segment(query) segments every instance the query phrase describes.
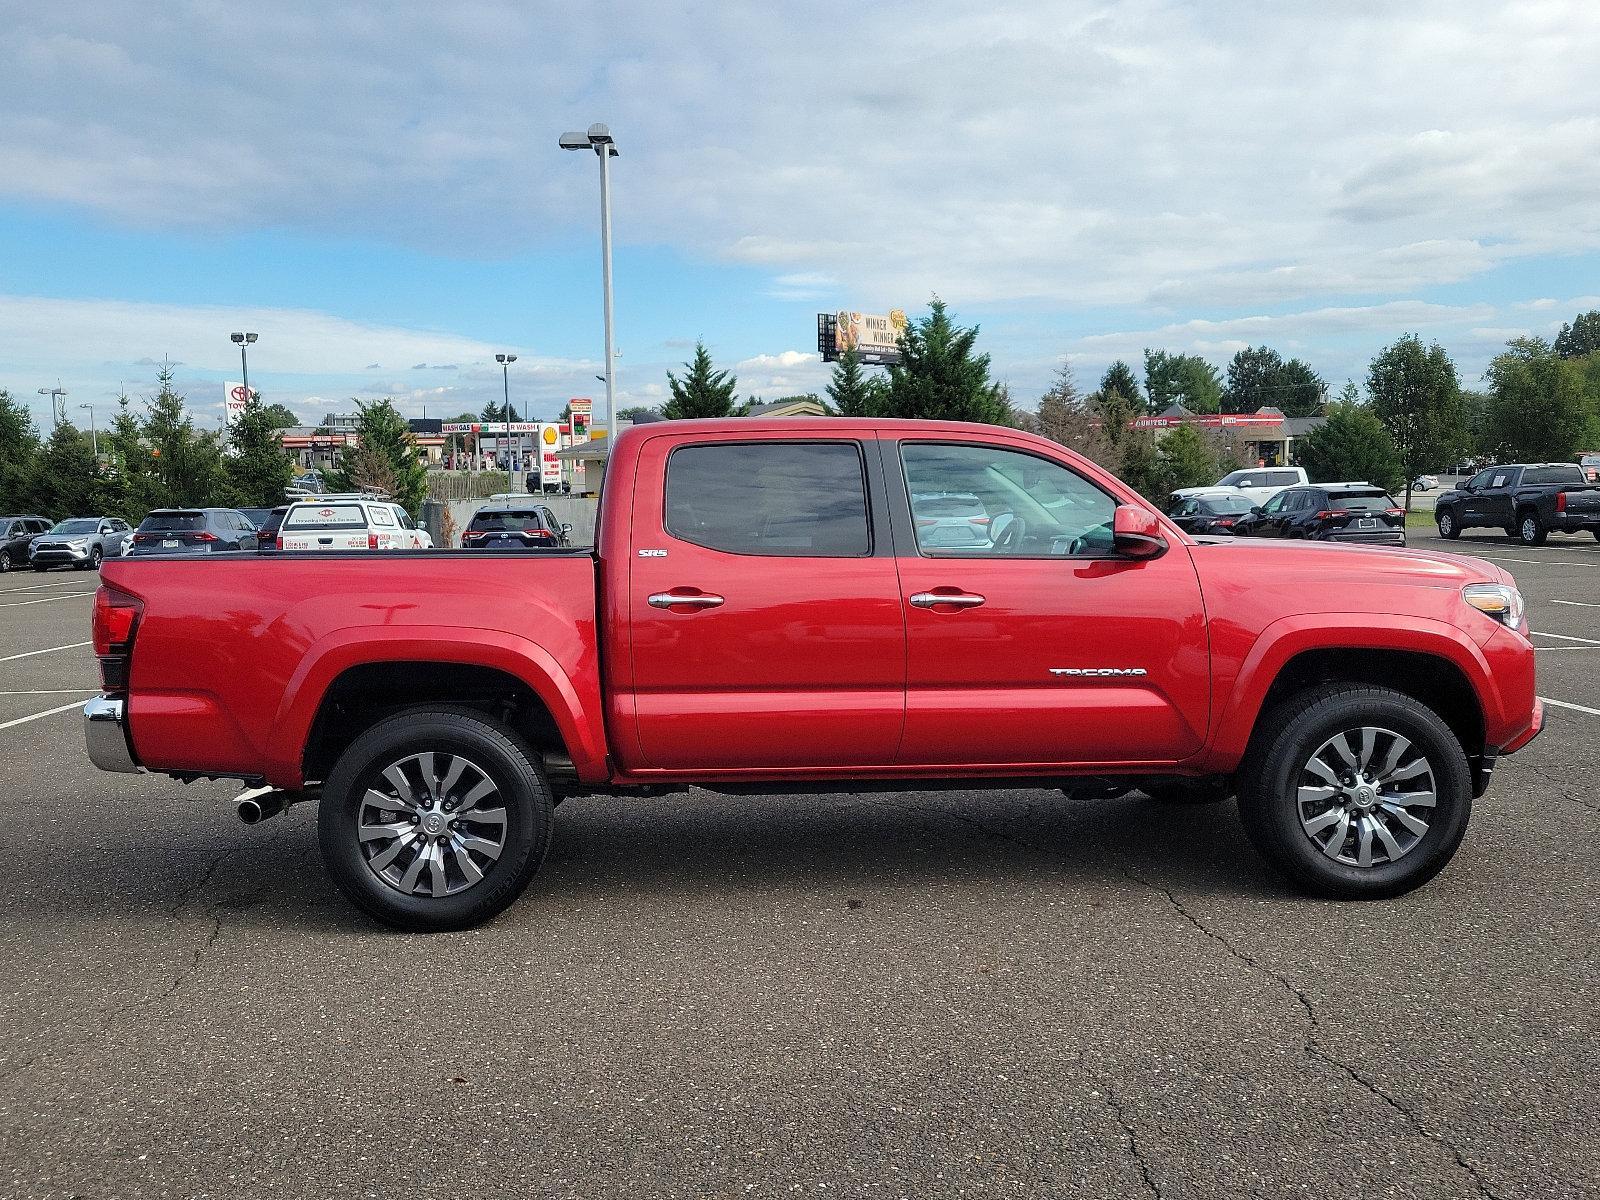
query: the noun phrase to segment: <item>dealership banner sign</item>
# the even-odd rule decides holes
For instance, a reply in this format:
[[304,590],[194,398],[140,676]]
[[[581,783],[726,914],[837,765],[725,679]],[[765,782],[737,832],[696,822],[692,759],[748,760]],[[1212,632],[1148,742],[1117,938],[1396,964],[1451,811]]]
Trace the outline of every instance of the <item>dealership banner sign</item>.
[[818,347],[825,361],[835,361],[847,351],[854,349],[863,363],[874,365],[894,365],[900,361],[898,339],[907,327],[908,321],[903,309],[893,309],[887,316],[844,310],[834,313],[818,314]]

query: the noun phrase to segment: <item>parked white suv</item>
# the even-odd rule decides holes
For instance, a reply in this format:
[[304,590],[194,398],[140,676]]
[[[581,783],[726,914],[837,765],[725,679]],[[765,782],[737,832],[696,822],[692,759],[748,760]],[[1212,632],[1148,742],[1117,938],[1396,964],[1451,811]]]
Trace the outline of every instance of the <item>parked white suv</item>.
[[1260,467],[1232,471],[1217,483],[1217,487],[1233,488],[1251,498],[1254,504],[1261,505],[1279,492],[1289,487],[1305,485],[1310,482],[1306,471],[1300,467]]
[[292,501],[278,530],[275,546],[280,551],[431,549],[433,544],[430,534],[416,526],[404,508],[382,497],[352,494],[303,497]]

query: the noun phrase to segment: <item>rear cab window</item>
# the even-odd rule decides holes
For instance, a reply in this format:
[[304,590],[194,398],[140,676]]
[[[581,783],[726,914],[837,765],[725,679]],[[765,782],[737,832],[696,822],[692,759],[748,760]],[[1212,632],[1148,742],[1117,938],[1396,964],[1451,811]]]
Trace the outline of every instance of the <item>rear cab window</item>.
[[287,530],[302,529],[320,530],[343,529],[366,529],[367,521],[362,505],[355,503],[320,504],[295,505],[286,513],[282,527]]
[[1570,467],[1564,466],[1530,467],[1524,470],[1521,482],[1526,485],[1580,485],[1588,482],[1580,466],[1574,465]]
[[716,442],[679,446],[667,461],[664,510],[666,532],[683,541],[725,553],[774,557],[865,557],[873,552],[862,451],[855,441],[801,442],[764,441],[753,443]]

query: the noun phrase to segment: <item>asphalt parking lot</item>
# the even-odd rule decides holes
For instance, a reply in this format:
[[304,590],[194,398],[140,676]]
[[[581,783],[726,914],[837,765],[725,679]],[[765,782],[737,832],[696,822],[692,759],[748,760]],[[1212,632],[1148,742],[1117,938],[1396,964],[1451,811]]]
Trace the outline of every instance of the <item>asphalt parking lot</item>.
[[770,798],[577,799],[560,807],[552,856],[526,896],[490,927],[428,938],[385,933],[342,902],[321,873],[310,810],[247,829],[231,813],[232,786],[99,774],[84,759],[76,707],[96,686],[87,628],[92,577],[70,573],[0,576],[0,864],[5,880],[0,1087],[0,1195],[23,1197],[946,1195],[1572,1197],[1595,1195],[1600,917],[1600,545],[1586,536],[1530,549],[1489,533],[1450,543],[1413,535],[1413,544],[1489,557],[1515,574],[1529,598],[1549,727],[1527,750],[1503,762],[1453,865],[1428,887],[1400,900],[1354,906],[1305,900],[1265,873],[1229,807],[1173,810],[1134,798],[1089,804],[1044,791]]

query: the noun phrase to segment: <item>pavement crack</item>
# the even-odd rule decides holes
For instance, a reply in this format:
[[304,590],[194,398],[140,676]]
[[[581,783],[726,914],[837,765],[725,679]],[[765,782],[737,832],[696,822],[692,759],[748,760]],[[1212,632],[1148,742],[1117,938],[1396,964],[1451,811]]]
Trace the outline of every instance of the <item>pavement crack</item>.
[[1518,763],[1519,768],[1526,769],[1543,778],[1552,785],[1557,794],[1570,801],[1593,812],[1600,813],[1600,806],[1587,800],[1570,790],[1566,782],[1547,769],[1532,763]]
[[1183,903],[1170,889],[1145,879],[1129,866],[1120,870],[1131,881],[1163,897],[1172,909],[1204,936],[1217,944],[1240,963],[1277,984],[1296,1001],[1305,1014],[1309,1028],[1304,1048],[1307,1057],[1325,1064],[1338,1071],[1400,1115],[1417,1134],[1448,1152],[1461,1170],[1472,1180],[1480,1195],[1492,1200],[1502,1200],[1490,1187],[1477,1168],[1453,1142],[1430,1126],[1419,1114],[1351,1064],[1337,1057],[1324,1046],[1320,1037],[1322,1026],[1315,1007],[1309,997],[1287,977],[1256,958],[1224,935],[1212,929]]
[[1137,1166],[1148,1189],[1159,1200],[1164,1194],[1153,1174],[1149,1164],[1141,1150],[1134,1126],[1128,1119],[1115,1092],[1108,1088],[1105,1097],[1107,1106],[1113,1114],[1123,1133],[1128,1155]]

